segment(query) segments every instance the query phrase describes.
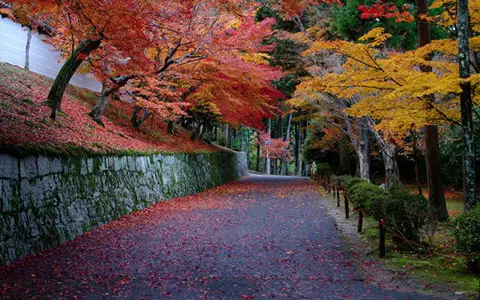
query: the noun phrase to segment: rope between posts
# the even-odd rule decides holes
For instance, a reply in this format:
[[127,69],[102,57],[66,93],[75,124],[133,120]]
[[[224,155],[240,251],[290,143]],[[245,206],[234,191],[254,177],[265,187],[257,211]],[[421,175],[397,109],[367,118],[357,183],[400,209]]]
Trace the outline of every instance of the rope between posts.
[[[383,224],[384,229],[394,236],[400,239],[409,245],[414,246],[425,249],[425,251],[431,255],[450,256],[461,257],[459,256],[468,257],[473,256],[480,255],[480,253],[475,253],[453,252],[445,252],[439,251],[418,242],[414,241],[408,239],[391,228],[384,223]],[[346,192],[340,187],[335,186],[329,184],[327,176],[319,176],[319,180],[324,187],[327,188],[326,186],[330,185],[330,187],[335,189],[339,191]],[[363,231],[368,230],[374,229],[378,229],[381,227],[378,225],[362,229]],[[362,208],[353,210],[355,211],[363,213],[363,216],[367,216],[366,215]]]

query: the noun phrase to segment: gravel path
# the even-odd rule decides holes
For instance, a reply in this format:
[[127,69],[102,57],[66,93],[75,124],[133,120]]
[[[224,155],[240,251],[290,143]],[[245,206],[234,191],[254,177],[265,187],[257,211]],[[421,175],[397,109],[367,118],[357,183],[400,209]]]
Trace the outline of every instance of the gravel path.
[[322,299],[432,299],[426,296],[388,291],[364,284],[354,268],[353,258],[335,225],[334,221],[320,204],[316,186],[306,179],[300,178],[254,176],[193,196],[162,203],[91,232],[73,241],[5,268],[0,268],[0,296],[9,299],[55,298],[76,299],[125,299]]

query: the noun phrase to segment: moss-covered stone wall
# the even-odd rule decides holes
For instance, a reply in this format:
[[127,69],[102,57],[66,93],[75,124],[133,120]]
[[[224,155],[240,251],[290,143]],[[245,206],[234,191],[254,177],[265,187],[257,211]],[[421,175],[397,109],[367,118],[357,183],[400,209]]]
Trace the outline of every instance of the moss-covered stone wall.
[[61,158],[49,157],[35,157],[17,158],[7,155],[0,155],[0,264],[4,265],[18,260],[26,256],[60,244],[127,214],[143,209],[157,202],[196,193],[231,181],[247,174],[247,159],[245,153],[221,151],[207,154],[189,154],[115,157],[111,156],[84,158],[80,157]]

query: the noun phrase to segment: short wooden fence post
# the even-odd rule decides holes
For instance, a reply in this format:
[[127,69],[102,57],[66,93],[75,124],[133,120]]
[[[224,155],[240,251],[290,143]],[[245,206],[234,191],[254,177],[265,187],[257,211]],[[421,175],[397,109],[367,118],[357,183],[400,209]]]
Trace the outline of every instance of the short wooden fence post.
[[349,219],[349,203],[347,194],[344,191],[344,195],[345,217],[347,219]]
[[362,209],[359,209],[358,212],[359,216],[358,216],[357,233],[361,233],[363,229],[363,222],[364,214]]
[[386,252],[385,237],[385,224],[383,219],[382,218],[379,222],[379,257],[381,258],[385,257]]
[[339,190],[341,189],[337,188],[337,207],[340,207],[340,194]]

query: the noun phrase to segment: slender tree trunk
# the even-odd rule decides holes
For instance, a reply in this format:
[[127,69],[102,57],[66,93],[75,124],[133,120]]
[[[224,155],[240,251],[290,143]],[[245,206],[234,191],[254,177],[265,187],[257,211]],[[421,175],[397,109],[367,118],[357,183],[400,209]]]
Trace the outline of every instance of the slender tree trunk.
[[[439,155],[440,150],[439,145],[438,127],[435,125],[428,125],[424,127],[424,138],[425,150],[426,168],[430,208],[432,213],[441,221],[448,219],[448,212],[446,206],[443,183],[441,177],[441,167]],[[431,42],[429,22],[422,18],[418,18],[418,23],[419,45],[421,47],[430,43]],[[428,0],[416,0],[418,15],[428,15]],[[427,66],[421,66],[421,70],[425,72],[431,72],[431,68]],[[434,101],[434,99],[430,97],[429,101]]]
[[57,111],[61,111],[61,102],[66,89],[71,79],[82,62],[89,56],[92,51],[96,50],[100,46],[101,42],[100,40],[85,40],[76,48],[72,54],[63,65],[53,84],[51,88],[47,99],[47,103],[52,109],[50,118],[55,120]]
[[415,178],[418,190],[419,195],[423,195],[420,177],[420,165],[419,158],[421,154],[417,144],[417,138],[415,133],[412,133],[412,137],[413,135],[415,140],[413,152],[414,167],[415,171]]
[[415,177],[418,190],[418,194],[421,195],[423,194],[422,189],[420,178],[419,165],[418,155],[416,154],[414,154],[415,173]]
[[346,144],[344,140],[340,142],[339,157],[339,168],[338,173],[341,174],[350,174],[351,170],[350,169],[350,161],[348,153],[348,149]]
[[175,121],[169,120],[168,122],[168,126],[167,131],[169,134],[174,134],[175,132]]
[[[472,210],[476,205],[475,159],[474,138],[473,117],[472,90],[470,82],[465,81],[461,83],[462,92],[460,98],[462,126],[463,138],[463,170],[464,178],[463,182],[464,188],[464,204],[465,210]],[[468,4],[468,0],[457,0],[457,23],[459,51],[458,60],[459,58],[459,71],[461,79],[466,79],[470,77],[470,49],[469,42],[470,32]]]
[[257,152],[256,165],[256,169],[259,173],[261,171],[260,166],[261,168],[260,164],[261,156],[261,150],[260,143],[258,141],[259,134],[257,131]]
[[[268,147],[267,146],[266,159],[266,174],[269,175],[271,174],[271,164],[270,155],[268,151]],[[267,131],[270,135],[271,138],[271,121],[269,118],[268,123],[268,131]]]
[[[292,119],[292,113],[290,113],[288,119],[287,124],[287,128],[285,134],[284,141],[289,141],[290,139],[290,135]],[[282,160],[281,169],[281,175],[287,175],[286,172],[287,174],[288,163]]]
[[[308,133],[307,128],[309,124],[309,120],[307,119],[302,122],[303,131],[301,133],[301,137],[302,143],[306,140]],[[302,176],[308,176],[308,167],[307,163],[302,155],[301,154],[302,168]]]
[[233,132],[234,130],[227,124],[228,128],[227,126],[228,133],[227,131],[227,147],[228,149],[232,149],[233,147],[233,138],[234,132]]
[[229,124],[226,124],[225,129],[225,147],[229,148],[228,147],[228,142],[229,130],[229,126],[230,128]]
[[32,28],[28,28],[27,35],[26,49],[25,62],[25,68],[26,70],[30,70],[30,53],[31,43],[33,32]]
[[251,169],[250,162],[251,164],[250,153],[250,130],[248,127],[246,130],[246,149],[247,161],[247,165],[249,170]]
[[301,176],[301,138],[302,140],[301,133],[301,127],[300,122],[297,122],[296,127],[296,145],[295,158],[296,172],[297,176]]

